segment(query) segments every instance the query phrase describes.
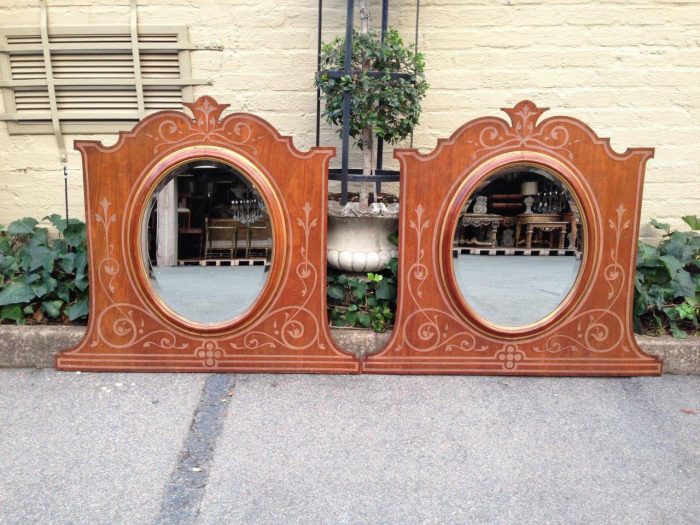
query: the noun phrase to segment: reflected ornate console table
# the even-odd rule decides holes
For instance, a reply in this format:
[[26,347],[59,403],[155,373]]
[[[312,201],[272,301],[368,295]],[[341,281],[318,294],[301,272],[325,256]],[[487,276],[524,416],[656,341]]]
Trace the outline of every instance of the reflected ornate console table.
[[483,243],[478,243],[481,245],[495,247],[497,243],[497,234],[499,226],[503,217],[496,214],[463,213],[461,217],[461,223],[463,227],[472,226],[479,228],[490,228],[488,233],[487,242]]
[[520,243],[522,229],[524,226],[526,232],[525,245],[525,249],[531,249],[534,230],[539,230],[545,232],[559,232],[558,249],[560,250],[564,249],[567,229],[569,222],[562,219],[560,215],[556,214],[536,214],[521,214],[516,217],[516,225],[515,242],[517,247]]

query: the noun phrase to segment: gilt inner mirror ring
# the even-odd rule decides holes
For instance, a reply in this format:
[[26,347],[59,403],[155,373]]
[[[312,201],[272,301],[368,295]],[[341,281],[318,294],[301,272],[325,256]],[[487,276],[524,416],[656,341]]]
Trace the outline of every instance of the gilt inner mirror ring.
[[262,309],[269,300],[279,279],[279,260],[284,233],[278,225],[284,224],[281,210],[273,189],[258,167],[232,152],[213,148],[196,148],[175,152],[151,168],[140,186],[134,189],[133,205],[129,214],[130,248],[131,265],[142,296],[164,320],[198,331],[216,331],[244,323]]
[[590,266],[591,252],[590,207],[585,197],[586,191],[577,182],[582,180],[568,167],[556,161],[544,158],[535,160],[496,159],[475,169],[464,177],[449,205],[441,236],[441,252],[443,275],[453,303],[477,328],[494,333],[528,334],[557,322],[565,310],[577,302],[585,291],[586,268]]

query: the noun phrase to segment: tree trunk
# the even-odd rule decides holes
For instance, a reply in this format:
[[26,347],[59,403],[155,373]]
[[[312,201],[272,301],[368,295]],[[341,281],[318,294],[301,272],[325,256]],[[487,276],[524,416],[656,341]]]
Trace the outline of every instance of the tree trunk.
[[[371,176],[373,169],[373,165],[372,161],[373,157],[372,151],[373,147],[373,137],[371,128],[368,127],[362,130],[363,156],[363,176]],[[366,207],[369,203],[369,194],[372,190],[372,183],[364,182],[360,184],[359,197],[360,204]]]
[[[371,127],[367,127],[362,130],[361,138],[363,146],[363,176],[371,176],[373,172],[373,135]],[[361,33],[368,33],[370,29],[370,12],[368,0],[359,0],[360,11]],[[372,184],[364,182],[360,184],[359,195],[359,201],[361,206],[367,207],[369,203],[369,194],[372,190]],[[362,70],[365,74],[370,68],[369,60],[363,56],[362,63]]]

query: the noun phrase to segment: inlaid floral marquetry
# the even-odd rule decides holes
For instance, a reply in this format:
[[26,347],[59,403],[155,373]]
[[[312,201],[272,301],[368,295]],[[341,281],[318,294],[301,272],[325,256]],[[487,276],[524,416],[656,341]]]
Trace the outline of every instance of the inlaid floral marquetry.
[[[358,373],[360,362],[335,347],[328,333],[325,296],[326,268],[327,172],[334,148],[314,148],[308,152],[297,151],[289,137],[283,137],[268,123],[253,115],[238,113],[222,116],[226,106],[206,96],[187,106],[193,115],[171,111],[157,113],[143,120],[129,133],[122,133],[116,145],[107,148],[94,141],[75,142],[83,157],[89,242],[90,314],[87,335],[78,346],[57,356],[57,367],[64,370],[208,371],[305,372]],[[228,164],[243,173],[262,192],[274,233],[272,259],[266,283],[252,307],[234,320],[209,326],[193,323],[164,306],[150,286],[141,255],[143,251],[139,239],[144,213],[151,194],[165,172],[181,164],[200,158]]]
[[[89,242],[90,314],[86,337],[78,346],[57,356],[57,368],[67,370],[316,372],[345,373],[575,375],[652,375],[661,373],[661,362],[640,350],[631,332],[633,283],[644,170],[653,149],[631,149],[619,154],[582,122],[568,117],[540,118],[545,111],[527,100],[505,110],[511,122],[489,116],[468,122],[428,154],[406,149],[395,151],[401,165],[400,250],[397,317],[391,339],[380,352],[361,361],[336,347],[330,338],[326,310],[327,171],[333,148],[315,148],[303,153],[264,120],[246,113],[223,114],[227,106],[203,96],[184,112],[167,111],[150,115],[108,148],[95,141],[76,141],[76,148],[82,152]],[[273,231],[269,272],[253,305],[230,321],[202,325],[173,313],[154,292],[144,260],[144,218],[155,188],[177,167],[201,159],[229,165],[242,173],[260,193]],[[453,263],[453,236],[469,199],[495,171],[519,165],[556,174],[571,192],[577,219],[576,235],[585,241],[576,278],[568,294],[552,312],[535,323],[508,328],[488,323],[472,308],[457,285]],[[496,250],[498,228],[513,227],[513,217],[496,220],[488,250]]]
[[[613,152],[608,139],[601,139],[585,124],[570,117],[555,117],[539,120],[547,108],[539,108],[529,101],[504,109],[511,122],[491,117],[476,119],[462,126],[448,139],[440,139],[434,151],[424,155],[408,148],[394,152],[401,164],[400,269],[396,328],[386,348],[363,363],[363,371],[377,373],[501,374],[534,375],[656,375],[662,370],[659,360],[642,352],[631,332],[633,283],[644,170],[647,160],[653,156],[653,149],[630,149],[623,153]],[[578,275],[570,292],[552,313],[534,324],[516,327],[501,327],[485,321],[465,300],[457,284],[453,264],[453,236],[465,203],[492,173],[512,166],[528,166],[557,174],[572,190],[582,218],[581,230],[586,242]],[[500,308],[510,308],[506,301]]]

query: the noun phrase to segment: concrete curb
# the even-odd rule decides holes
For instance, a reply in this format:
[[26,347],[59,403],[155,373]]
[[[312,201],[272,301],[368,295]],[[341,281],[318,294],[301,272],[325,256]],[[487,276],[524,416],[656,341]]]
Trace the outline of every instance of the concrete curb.
[[[84,336],[86,328],[82,326],[40,325],[28,326],[0,325],[0,368],[50,368],[54,366],[54,356],[58,351],[77,345]],[[636,336],[640,346],[649,353],[660,357],[664,363],[664,374],[689,374],[700,375],[700,337],[693,337],[683,340],[666,337]],[[391,336],[390,331],[380,334],[365,330],[353,329],[339,329],[333,328],[330,335],[338,346],[357,355],[362,358],[378,351],[384,346]]]

